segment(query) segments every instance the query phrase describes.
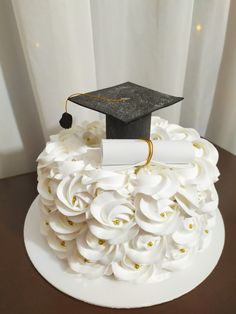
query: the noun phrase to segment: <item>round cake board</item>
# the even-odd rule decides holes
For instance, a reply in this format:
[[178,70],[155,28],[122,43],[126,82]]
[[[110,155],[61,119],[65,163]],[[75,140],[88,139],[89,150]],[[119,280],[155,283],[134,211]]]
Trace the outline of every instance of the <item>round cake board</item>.
[[212,236],[214,240],[204,251],[197,254],[192,265],[184,270],[173,273],[169,278],[164,281],[154,283],[136,284],[115,280],[108,277],[104,277],[94,280],[84,279],[69,271],[66,262],[57,258],[49,247],[45,239],[40,233],[40,214],[37,197],[32,204],[26,216],[24,227],[24,240],[26,249],[29,257],[34,266],[41,275],[52,285],[59,290],[79,300],[95,305],[113,308],[134,308],[145,307],[159,304],[173,300],[187,293],[196,287],[208,277],[216,265],[221,255],[223,249],[225,234],[223,220],[219,210],[217,213],[217,221]]

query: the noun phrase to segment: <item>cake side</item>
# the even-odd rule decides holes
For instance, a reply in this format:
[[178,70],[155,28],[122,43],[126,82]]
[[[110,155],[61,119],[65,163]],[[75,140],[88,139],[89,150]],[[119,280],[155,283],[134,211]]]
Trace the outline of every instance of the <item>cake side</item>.
[[121,171],[109,171],[101,167],[100,154],[100,143],[105,134],[103,122],[99,121],[83,124],[61,132],[51,137],[44,150],[38,158],[38,191],[40,195],[41,221],[41,232],[46,238],[50,247],[59,258],[66,260],[70,269],[77,273],[90,278],[95,278],[106,275],[111,275],[118,279],[139,282],[149,282],[166,279],[174,271],[187,267],[191,262],[196,254],[210,244],[212,231],[214,227],[216,211],[218,207],[218,196],[213,184],[218,180],[219,172],[217,168],[218,152],[212,144],[204,139],[193,129],[188,129],[168,122],[157,117],[153,117],[151,127],[151,138],[159,140],[184,140],[192,142],[195,150],[195,158],[192,163],[185,165],[152,164],[142,169],[137,174],[134,167],[130,167]]

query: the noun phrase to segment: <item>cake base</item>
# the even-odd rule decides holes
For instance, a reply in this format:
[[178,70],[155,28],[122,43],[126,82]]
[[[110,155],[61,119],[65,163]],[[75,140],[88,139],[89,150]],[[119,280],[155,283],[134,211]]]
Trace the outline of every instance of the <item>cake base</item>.
[[219,210],[217,213],[217,221],[212,236],[213,240],[208,248],[196,256],[192,265],[186,269],[172,274],[169,278],[164,281],[155,283],[137,284],[115,280],[108,277],[105,277],[94,280],[85,279],[69,272],[66,262],[61,260],[56,257],[44,238],[40,233],[39,226],[40,213],[38,203],[38,196],[32,204],[26,216],[24,227],[24,239],[26,250],[31,261],[38,272],[52,285],[59,290],[79,300],[95,305],[113,308],[134,308],[145,307],[159,304],[173,300],[185,294],[193,289],[208,277],[216,265],[221,255],[224,244],[225,233],[223,220]]

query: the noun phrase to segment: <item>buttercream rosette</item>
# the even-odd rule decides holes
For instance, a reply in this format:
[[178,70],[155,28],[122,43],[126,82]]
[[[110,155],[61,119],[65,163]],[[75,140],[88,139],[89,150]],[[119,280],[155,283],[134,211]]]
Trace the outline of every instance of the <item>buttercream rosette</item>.
[[116,279],[140,283],[164,280],[170,276],[173,271],[186,268],[192,261],[198,252],[204,250],[210,243],[215,222],[218,205],[218,195],[214,185],[220,175],[217,168],[218,152],[210,142],[201,138],[196,130],[169,123],[165,120],[158,117],[152,117],[151,138],[157,140],[185,140],[191,142],[194,148],[195,158],[191,163],[182,165],[165,164],[161,163],[151,164],[138,171],[133,167],[117,171],[104,169],[101,164],[101,139],[105,137],[104,121],[99,121],[82,123],[51,137],[44,150],[38,157],[38,191],[40,195],[39,205],[41,210],[41,231],[47,240],[49,246],[58,257],[66,261],[71,271],[87,278],[97,278],[101,276],[112,276]]

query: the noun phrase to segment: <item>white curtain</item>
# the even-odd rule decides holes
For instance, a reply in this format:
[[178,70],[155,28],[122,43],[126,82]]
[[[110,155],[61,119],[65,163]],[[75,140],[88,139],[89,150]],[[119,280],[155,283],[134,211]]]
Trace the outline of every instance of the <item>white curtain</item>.
[[[234,36],[236,13],[236,1],[221,0],[112,0],[11,0],[12,6],[20,38],[21,46],[23,50],[31,88],[36,106],[40,127],[46,141],[49,134],[58,131],[58,121],[63,110],[64,101],[68,95],[80,91],[88,91],[110,86],[127,81],[131,81],[163,92],[185,97],[183,102],[155,113],[173,122],[179,123],[187,127],[195,127],[204,137],[236,154],[235,109],[234,103],[236,76],[236,47]],[[99,115],[71,104],[69,110],[76,118],[76,122],[86,119],[97,119]]]

